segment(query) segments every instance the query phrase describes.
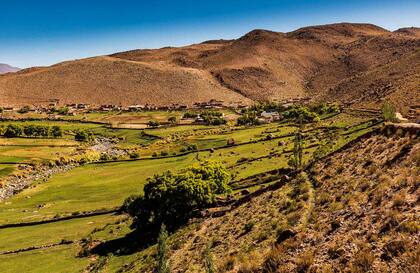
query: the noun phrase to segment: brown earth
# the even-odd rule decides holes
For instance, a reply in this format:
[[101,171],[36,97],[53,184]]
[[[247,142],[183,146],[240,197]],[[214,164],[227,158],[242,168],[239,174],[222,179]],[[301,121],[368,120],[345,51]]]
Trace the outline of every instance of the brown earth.
[[249,103],[253,100],[280,100],[309,97],[315,100],[338,101],[359,107],[379,107],[385,99],[390,99],[404,115],[420,105],[418,93],[420,84],[419,52],[420,48],[420,30],[416,28],[405,28],[392,32],[373,25],[341,23],[329,25],[308,27],[287,33],[282,33],[264,30],[253,30],[237,40],[218,40],[177,48],[169,47],[152,50],[135,50],[111,55],[61,63],[54,66],[28,69],[12,74],[0,76],[0,104],[42,104],[51,99],[59,99],[61,103],[122,104],[145,104],[166,105],[172,103],[191,104],[212,99],[222,100],[226,103],[233,102]]

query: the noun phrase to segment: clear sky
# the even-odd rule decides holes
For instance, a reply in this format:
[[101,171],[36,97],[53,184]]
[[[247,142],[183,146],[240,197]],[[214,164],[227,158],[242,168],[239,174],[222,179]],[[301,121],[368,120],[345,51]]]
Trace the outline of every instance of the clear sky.
[[318,1],[312,0],[258,0],[254,1],[236,0],[171,0],[45,0],[0,0],[0,63],[6,63],[23,68],[32,66],[49,65],[62,61],[112,53],[127,50],[141,48],[157,48],[165,46],[177,46],[200,42],[205,40],[222,38],[229,39],[239,37],[253,29],[260,28],[286,32],[304,26],[340,22],[355,22],[372,23],[391,30],[409,26],[420,26],[420,0],[384,0],[380,1],[360,0],[349,1],[329,0]]

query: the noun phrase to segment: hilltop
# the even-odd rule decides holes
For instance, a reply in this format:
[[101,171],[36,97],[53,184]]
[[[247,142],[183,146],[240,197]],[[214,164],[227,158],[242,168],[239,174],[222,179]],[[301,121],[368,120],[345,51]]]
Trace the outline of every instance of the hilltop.
[[167,105],[173,103],[191,105],[195,103],[215,99],[230,103],[248,104],[253,101],[272,100],[282,101],[308,97],[313,100],[336,101],[357,107],[379,107],[385,98],[393,101],[404,115],[411,113],[413,119],[420,103],[417,95],[420,70],[419,64],[420,32],[418,28],[405,28],[392,32],[371,24],[340,23],[328,25],[306,27],[287,33],[264,30],[254,30],[235,40],[215,40],[178,48],[168,47],[158,49],[136,50],[62,63],[51,66],[23,70],[16,74],[4,75],[0,77],[1,104],[44,104],[53,99],[59,99],[61,103],[119,104],[123,105],[142,104]]

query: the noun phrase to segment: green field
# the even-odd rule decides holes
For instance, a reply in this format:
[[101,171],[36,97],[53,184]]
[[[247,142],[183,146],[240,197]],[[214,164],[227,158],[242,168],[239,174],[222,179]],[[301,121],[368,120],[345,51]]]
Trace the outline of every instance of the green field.
[[[115,146],[119,149],[134,149],[140,153],[140,159],[118,158],[112,162],[93,162],[79,166],[71,170],[53,175],[48,179],[36,181],[27,189],[0,203],[0,225],[43,221],[101,210],[111,210],[119,207],[127,196],[141,193],[148,177],[166,170],[177,171],[204,160],[217,160],[224,163],[233,176],[232,184],[252,176],[261,175],[269,171],[288,167],[287,162],[293,147],[293,135],[297,128],[293,123],[274,123],[252,127],[234,126],[227,125],[221,126],[185,125],[143,130],[127,129],[113,129],[101,124],[53,121],[47,124],[61,126],[66,132],[62,138],[54,139],[0,138],[0,170],[0,178],[5,179],[16,170],[16,163],[26,163],[37,164],[63,156],[70,157],[76,151],[83,153],[90,145],[74,141],[71,132],[78,129],[89,129],[97,136],[116,137],[120,140]],[[35,225],[0,229],[0,253],[25,249],[31,247],[47,247],[10,254],[0,254],[0,272],[81,272],[98,259],[106,259],[106,272],[116,272],[125,264],[139,258],[136,253],[127,256],[93,257],[78,258],[82,239],[89,237],[95,240],[102,241],[122,237],[129,232],[128,224],[122,221],[123,215],[104,214]],[[372,122],[366,117],[343,113],[316,123],[305,126],[304,162],[309,163],[313,158],[313,153],[329,134],[336,136],[332,147],[333,151],[372,129]],[[168,113],[153,112],[142,116],[137,113],[120,115],[116,113],[90,115],[87,119],[107,121],[135,118],[140,120],[166,118]],[[0,124],[45,124],[40,121],[27,121],[23,122],[7,121]],[[63,239],[72,242],[67,245],[58,245]],[[192,145],[196,145],[196,150],[185,150]],[[234,139],[234,145],[228,145],[228,140]],[[259,187],[254,185],[248,190],[253,191]]]

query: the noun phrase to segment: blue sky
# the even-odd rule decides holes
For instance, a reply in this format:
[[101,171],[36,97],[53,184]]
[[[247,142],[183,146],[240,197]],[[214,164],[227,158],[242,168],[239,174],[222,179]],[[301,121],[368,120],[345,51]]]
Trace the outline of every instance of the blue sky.
[[397,1],[358,1],[262,0],[253,1],[233,0],[192,1],[188,0],[180,1],[152,0],[146,1],[134,0],[14,0],[0,2],[0,63],[6,63],[24,68],[32,66],[49,65],[62,61],[112,53],[127,50],[141,48],[157,48],[165,46],[178,46],[200,42],[206,40],[223,38],[227,39],[236,38],[253,29],[260,28],[286,32],[304,26],[340,22],[356,22],[373,23],[391,30],[407,26],[420,26],[420,1],[401,0]]

